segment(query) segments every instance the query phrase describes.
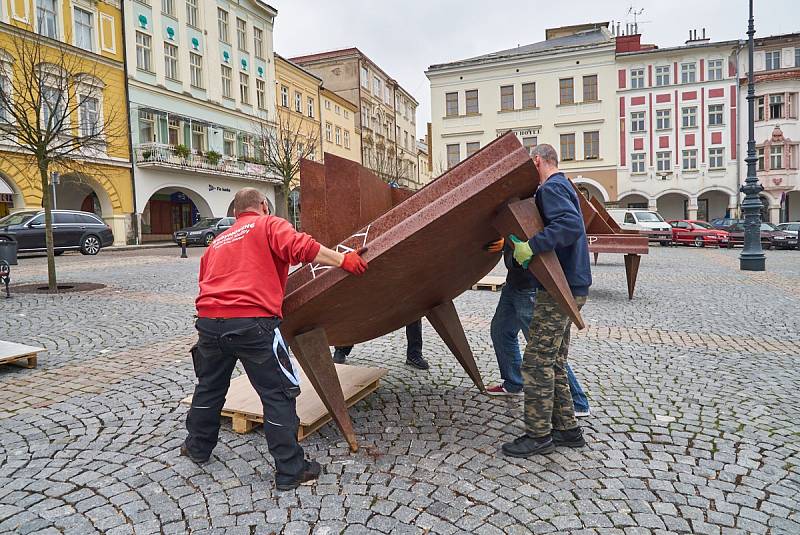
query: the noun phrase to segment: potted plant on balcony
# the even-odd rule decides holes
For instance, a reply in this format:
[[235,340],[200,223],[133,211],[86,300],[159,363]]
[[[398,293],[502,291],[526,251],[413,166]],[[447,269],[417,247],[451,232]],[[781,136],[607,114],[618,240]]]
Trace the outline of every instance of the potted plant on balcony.
[[213,150],[211,150],[206,153],[206,157],[211,165],[216,166],[219,162],[221,158],[222,155],[218,152]]
[[142,152],[142,157],[144,161],[150,161],[152,157],[152,151],[148,150],[146,150]]
[[185,159],[189,157],[190,151],[189,149],[186,145],[180,144],[175,147],[175,154],[179,157],[183,159]]

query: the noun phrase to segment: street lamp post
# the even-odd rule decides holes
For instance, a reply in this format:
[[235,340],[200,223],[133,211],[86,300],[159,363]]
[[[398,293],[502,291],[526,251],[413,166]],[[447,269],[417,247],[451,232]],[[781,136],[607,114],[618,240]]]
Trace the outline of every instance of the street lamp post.
[[753,65],[754,45],[753,36],[755,32],[753,14],[753,0],[749,0],[748,53],[749,60],[748,71],[748,90],[747,94],[748,112],[748,135],[747,156],[745,160],[747,164],[747,174],[745,182],[740,188],[740,192],[746,195],[741,205],[744,215],[744,247],[740,257],[740,270],[753,271],[765,271],[765,256],[762,249],[760,232],[762,204],[759,195],[764,188],[758,181],[756,170],[756,164],[757,160],[755,146],[754,121],[754,80]]

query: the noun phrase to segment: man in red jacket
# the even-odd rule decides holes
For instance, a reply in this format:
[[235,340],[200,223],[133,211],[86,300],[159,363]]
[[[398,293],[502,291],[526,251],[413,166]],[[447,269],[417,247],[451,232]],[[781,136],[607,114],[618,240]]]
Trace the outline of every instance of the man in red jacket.
[[340,253],[322,246],[307,234],[299,233],[284,219],[270,216],[265,195],[253,188],[245,188],[236,194],[234,201],[235,224],[215,239],[201,259],[199,278],[200,293],[196,300],[198,341],[191,351],[198,383],[195,389],[186,424],[189,433],[180,452],[199,464],[208,461],[218,439],[221,412],[237,359],[241,362],[250,381],[263,402],[264,428],[270,452],[275,461],[276,485],[279,490],[288,490],[318,478],[321,468],[318,462],[305,460],[303,450],[297,442],[298,422],[295,400],[300,391],[298,373],[279,331],[286,280],[290,265],[313,262],[341,268],[355,275],[362,275],[368,266],[358,252]]

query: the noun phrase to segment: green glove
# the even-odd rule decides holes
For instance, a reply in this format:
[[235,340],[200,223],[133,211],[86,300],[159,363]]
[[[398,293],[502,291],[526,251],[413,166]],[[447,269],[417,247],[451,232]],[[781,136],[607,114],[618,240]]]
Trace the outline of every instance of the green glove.
[[512,241],[514,249],[513,256],[516,261],[526,270],[534,254],[528,242],[521,240],[513,234],[510,234],[510,240]]

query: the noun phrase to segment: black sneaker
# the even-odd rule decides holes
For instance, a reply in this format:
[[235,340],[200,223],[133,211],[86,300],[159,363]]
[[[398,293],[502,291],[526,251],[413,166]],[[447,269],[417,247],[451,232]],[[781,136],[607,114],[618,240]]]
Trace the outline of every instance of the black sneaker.
[[406,364],[418,369],[423,370],[428,370],[429,366],[428,362],[420,355],[413,356],[407,356]]
[[184,443],[180,448],[180,455],[188,458],[197,464],[202,465],[208,463],[210,459],[210,456],[204,457],[199,457],[192,454]]
[[583,435],[581,427],[577,427],[573,429],[562,431],[553,429],[552,434],[552,439],[555,446],[564,446],[572,448],[577,448],[585,446],[586,442]]
[[535,438],[526,434],[502,446],[502,452],[508,456],[517,457],[528,457],[537,454],[547,454],[551,453],[556,449],[552,439],[549,435],[545,437]]
[[294,481],[281,483],[276,482],[276,486],[277,490],[285,491],[294,489],[301,485],[309,484],[315,481],[319,476],[321,472],[321,465],[315,461],[306,461],[306,465],[305,469]]
[[346,356],[344,352],[343,352],[338,349],[337,348],[334,352],[333,357],[333,362],[337,364],[345,364],[346,360]]

